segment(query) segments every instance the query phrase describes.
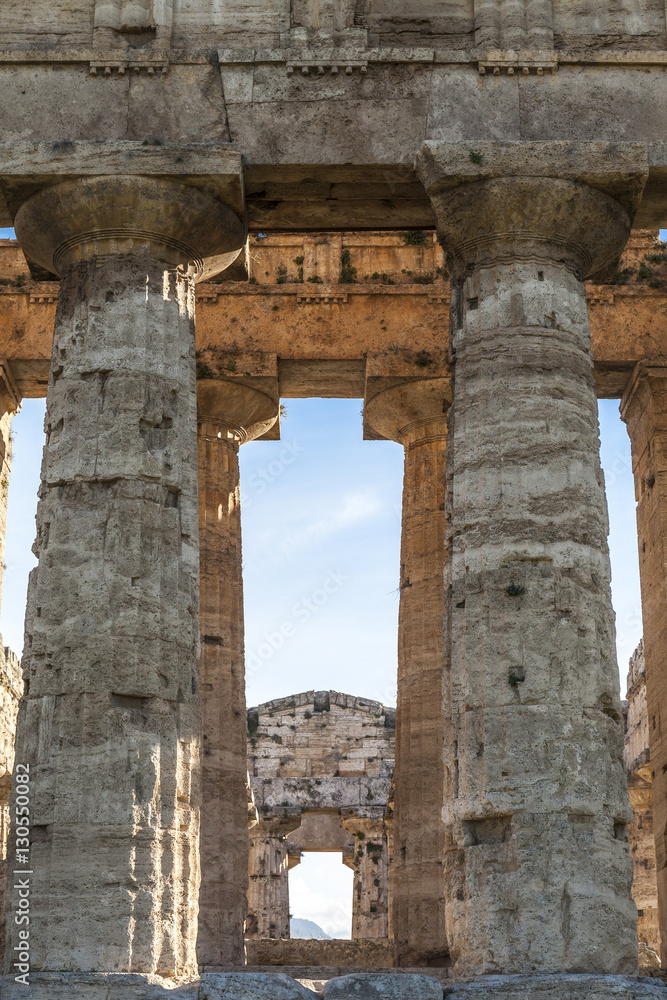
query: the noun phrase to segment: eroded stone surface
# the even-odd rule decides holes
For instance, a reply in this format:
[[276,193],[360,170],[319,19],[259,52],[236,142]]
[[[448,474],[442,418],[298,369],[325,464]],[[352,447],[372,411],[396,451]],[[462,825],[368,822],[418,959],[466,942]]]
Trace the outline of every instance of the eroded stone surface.
[[667,822],[667,743],[662,722],[667,702],[667,552],[665,544],[667,531],[667,365],[640,363],[634,373],[621,403],[621,414],[627,424],[631,442],[637,513],[640,576],[642,600],[648,735],[650,750],[650,767],[653,777],[653,823],[658,835],[655,840],[662,964],[667,961],[667,855],[665,837],[659,833],[665,830]]
[[19,983],[11,976],[0,976],[0,996],[5,1000],[199,1000],[199,983],[181,984],[156,976],[54,972],[50,973],[32,973],[29,977],[29,984]]
[[274,423],[278,415],[278,401],[252,388],[229,381],[207,380],[200,382],[198,394],[198,435],[201,631],[200,679],[202,730],[202,786],[207,791],[202,803],[200,849],[202,877],[199,898],[197,953],[199,965],[244,965],[243,937],[247,906],[248,864],[248,814],[241,521],[238,455],[239,443],[260,435]]
[[[210,237],[208,228],[219,207],[215,198],[166,180],[116,177],[59,182],[23,197],[15,227],[34,258],[59,270],[61,283],[47,402],[46,435],[37,521],[39,565],[30,578],[23,667],[27,687],[19,709],[15,762],[30,767],[31,791],[31,958],[32,968],[155,973],[183,977],[196,972],[195,946],[199,868],[198,542],[194,312],[194,278],[203,271],[202,254],[230,250],[243,223]],[[5,962],[9,971],[18,930],[11,923]],[[9,912],[19,907],[20,889],[10,884]],[[221,219],[234,214],[223,205]]]
[[32,895],[35,929],[31,937],[34,966],[182,972],[193,971],[198,866],[199,745],[197,600],[198,586],[193,293],[190,280],[144,254],[74,264],[63,272],[47,408],[47,437],[37,520],[40,563],[30,580],[23,668],[29,686],[19,712],[16,761],[30,765],[33,804],[31,862],[37,874]]
[[433,977],[409,974],[400,975],[389,973],[384,974],[370,973],[358,973],[330,980],[325,984],[323,994],[325,1000],[442,1000],[443,988],[439,981]]
[[[450,170],[449,144],[430,152],[423,176],[431,186],[440,228],[455,274],[452,301],[452,344],[455,366],[448,449],[449,582],[448,621],[452,646],[451,682],[444,702],[454,724],[445,748],[448,928],[456,973],[584,970],[603,973],[636,970],[636,911],[629,894],[632,870],[625,828],[631,817],[622,764],[622,735],[607,543],[607,514],[599,457],[598,427],[583,277],[617,254],[630,228],[628,214],[609,196],[569,180],[522,177],[522,169],[545,174],[555,165],[547,158],[534,170],[535,150],[504,148],[499,168],[489,147],[490,169],[504,169],[515,176],[465,184],[466,167]],[[590,162],[603,170],[604,150],[598,150]]]
[[202,975],[199,1000],[262,1000],[314,1000],[317,994],[303,986],[299,982],[284,974],[239,973],[219,974],[211,973]]
[[649,978],[611,975],[555,975],[499,976],[493,975],[474,981],[446,985],[444,990],[445,1000],[472,1000],[493,997],[515,1000],[538,998],[542,1000],[576,1000],[580,998],[588,1000],[638,1000],[664,1000],[665,988],[662,983]]
[[659,965],[660,945],[656,859],[653,820],[653,780],[650,757],[644,648],[642,640],[630,660],[627,681],[626,733],[625,737],[624,756],[633,819],[629,829],[630,848],[633,860],[632,895],[638,910],[639,967],[655,967]]
[[395,771],[390,876],[390,924],[399,966],[448,965],[449,958],[445,926],[444,831],[442,820],[445,787],[444,760],[445,721],[443,717],[443,692],[449,657],[444,623],[445,503],[447,415],[451,390],[446,378],[425,379],[402,382],[368,398],[368,387],[364,413],[366,423],[376,431],[403,444],[405,451],[402,516]]

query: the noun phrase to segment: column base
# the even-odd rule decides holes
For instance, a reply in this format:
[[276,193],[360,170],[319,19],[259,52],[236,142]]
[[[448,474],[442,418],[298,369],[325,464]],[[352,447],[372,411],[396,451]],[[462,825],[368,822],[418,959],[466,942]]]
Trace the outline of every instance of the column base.
[[[333,978],[324,983],[323,992],[308,989],[297,980],[281,972],[265,973],[238,971],[231,973],[204,973],[199,980],[179,985],[157,976],[126,974],[55,972],[29,974],[29,985],[16,981],[13,976],[0,976],[0,995],[3,1000],[317,1000],[321,997],[325,1000],[442,1000],[443,984],[437,975],[396,972],[357,973]],[[444,988],[446,1000],[665,1000],[665,987],[662,981],[648,976],[587,975],[583,974],[544,974],[540,975],[486,976],[471,980],[450,980]]]
[[197,980],[182,984],[154,975],[57,972],[29,973],[29,985],[18,981],[12,976],[0,976],[0,997],[4,1000],[318,1000],[319,994],[303,986],[296,980],[280,972],[265,974],[239,971],[231,973],[205,973]]
[[598,975],[584,974],[554,974],[482,976],[472,980],[454,982],[446,988],[447,1000],[486,1000],[491,997],[495,1000],[636,1000],[658,1000],[666,995],[663,981],[647,976]]
[[183,985],[175,985],[173,981],[154,975],[103,973],[59,972],[28,973],[29,985],[16,980],[14,976],[0,976],[0,997],[4,1000],[199,1000],[199,979]]

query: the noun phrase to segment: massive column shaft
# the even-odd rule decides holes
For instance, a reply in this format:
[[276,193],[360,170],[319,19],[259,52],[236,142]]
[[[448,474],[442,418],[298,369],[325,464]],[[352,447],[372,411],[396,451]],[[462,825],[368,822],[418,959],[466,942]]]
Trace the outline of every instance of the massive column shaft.
[[438,378],[406,382],[385,390],[366,402],[365,418],[377,431],[403,444],[405,451],[402,518],[399,621],[398,636],[398,667],[391,919],[399,966],[445,965],[449,959],[445,928],[445,862],[443,810],[445,792],[444,741],[448,721],[444,714],[445,683],[448,652],[444,631],[445,487],[447,416],[450,397],[449,380]]
[[[659,921],[663,967],[667,960],[667,593],[667,364],[648,362],[637,366],[621,403],[621,414],[627,424],[631,442],[636,499],[646,678],[646,693],[651,770],[653,777],[653,825],[655,836]],[[661,728],[664,714],[666,729]]]
[[[627,211],[603,190],[607,159],[593,148],[576,155],[551,144],[484,144],[472,159],[465,144],[428,144],[420,163],[454,275],[451,340],[455,371],[448,444],[448,502],[450,558],[447,568],[453,738],[446,746],[446,765],[454,777],[454,798],[445,805],[447,835],[459,846],[463,877],[452,904],[448,930],[457,974],[540,971],[628,972],[637,967],[636,911],[630,895],[632,872],[626,825],[631,818],[622,760],[623,741],[610,588],[606,504],[600,464],[597,413],[583,277],[617,257],[631,228]],[[590,177],[597,173],[598,190],[561,174]]]
[[248,877],[247,728],[245,698],[243,592],[238,445],[267,431],[278,417],[278,400],[243,384],[207,379],[198,384],[199,521],[201,598],[200,605],[201,653],[199,666],[203,741],[201,831],[201,876],[197,954],[200,965],[244,965],[244,923],[246,915]]
[[[195,973],[199,828],[198,548],[194,310],[194,279],[201,270],[200,248],[214,250],[240,238],[241,223],[215,199],[183,184],[134,176],[65,181],[30,197],[18,212],[15,228],[25,250],[36,261],[60,272],[61,282],[47,399],[46,437],[37,521],[38,564],[30,579],[23,665],[27,688],[19,710],[15,763],[30,768],[31,821],[31,970],[89,970],[187,975]],[[19,928],[10,919],[5,967],[10,971]],[[9,912],[19,907],[19,890],[9,888]]]

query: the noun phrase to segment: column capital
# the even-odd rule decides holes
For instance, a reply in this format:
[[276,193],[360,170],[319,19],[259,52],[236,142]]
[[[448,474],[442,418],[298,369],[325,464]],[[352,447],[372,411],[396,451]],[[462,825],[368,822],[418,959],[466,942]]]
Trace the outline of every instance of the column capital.
[[662,396],[667,396],[667,361],[641,361],[637,363],[628,382],[620,403],[620,411],[622,419],[627,422],[631,419],[635,408],[638,403],[643,404],[645,388],[652,393],[657,390]]
[[641,143],[570,142],[455,142],[425,142],[417,158],[416,167],[436,212],[439,239],[449,253],[455,274],[520,259],[562,263],[583,279],[615,265],[629,235],[632,223],[648,173],[646,145]]
[[22,397],[11,371],[10,365],[7,360],[0,359],[0,406],[2,409],[2,413],[17,413],[21,405]]
[[220,145],[172,144],[157,147],[137,142],[83,141],[55,143],[19,143],[16,151],[0,143],[0,189],[13,218],[17,236],[30,262],[55,274],[79,260],[146,251],[171,266],[185,267],[199,280],[220,272],[234,260],[246,239],[241,157]]
[[284,808],[266,813],[259,809],[259,824],[253,828],[251,836],[262,837],[285,838],[290,833],[296,830],[301,826],[303,815],[301,808],[285,807]]
[[365,420],[375,432],[390,440],[403,444],[406,448],[415,443],[430,439],[447,437],[446,415],[451,401],[451,385],[448,377],[434,377],[400,381],[365,400],[364,413]]
[[241,444],[263,436],[278,421],[280,404],[276,389],[275,397],[244,382],[225,379],[214,379],[206,378],[197,380],[197,398],[198,424],[200,433]]

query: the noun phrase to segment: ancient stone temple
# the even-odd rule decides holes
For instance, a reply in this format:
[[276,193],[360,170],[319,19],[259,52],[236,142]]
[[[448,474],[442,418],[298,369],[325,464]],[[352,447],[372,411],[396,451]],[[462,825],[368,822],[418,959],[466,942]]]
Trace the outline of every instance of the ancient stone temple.
[[[248,710],[249,763],[258,823],[251,831],[248,907],[246,929],[249,964],[318,965],[393,965],[393,951],[389,943],[389,864],[393,852],[391,794],[391,782],[394,769],[395,711],[372,701],[332,691],[302,693]],[[312,943],[298,949],[283,943],[289,936],[288,871],[300,863],[303,851],[341,851],[342,862],[354,871],[351,948],[319,941],[315,956]],[[328,952],[346,953],[346,961],[329,961]],[[293,960],[297,954],[308,954],[308,962]]]
[[[321,395],[363,398],[365,437],[396,441],[404,450],[394,787],[390,828],[368,772],[369,813],[340,816],[335,836],[365,832],[387,874],[387,899],[357,910],[360,931],[370,939],[386,919],[394,970],[328,977],[325,998],[432,998],[485,996],[657,996],[664,987],[637,974],[638,950],[626,781],[596,397],[618,398],[632,444],[641,573],[646,691],[661,949],[667,952],[667,576],[667,434],[663,251],[641,235],[664,225],[667,200],[667,17],[661,5],[557,0],[412,0],[267,0],[263,3],[151,0],[14,0],[0,9],[0,226],[14,227],[18,244],[0,247],[0,428],[3,482],[9,463],[9,423],[23,396],[47,396],[46,430],[12,772],[3,997],[39,1000],[313,998],[298,979],[249,971],[243,937],[247,897],[258,927],[264,912],[248,880],[248,852],[262,853],[280,891],[286,841],[297,830],[296,799],[274,816],[276,787],[309,776],[252,774],[260,824],[249,832],[238,448],[250,440],[279,437],[281,397]],[[359,865],[360,905],[369,900],[367,874]]]

